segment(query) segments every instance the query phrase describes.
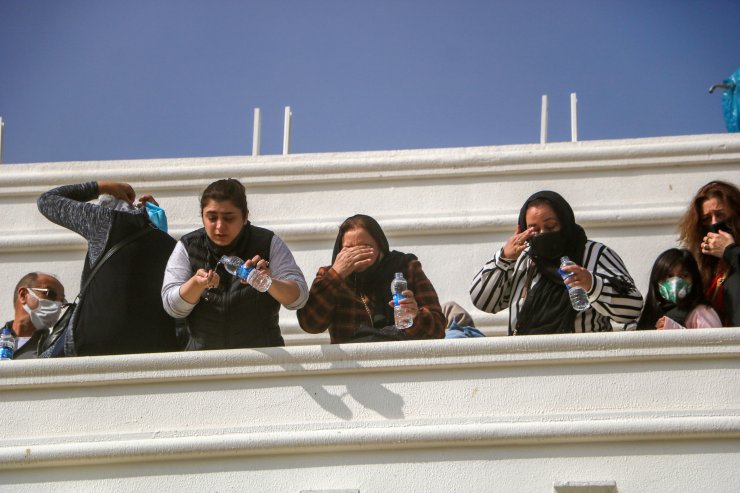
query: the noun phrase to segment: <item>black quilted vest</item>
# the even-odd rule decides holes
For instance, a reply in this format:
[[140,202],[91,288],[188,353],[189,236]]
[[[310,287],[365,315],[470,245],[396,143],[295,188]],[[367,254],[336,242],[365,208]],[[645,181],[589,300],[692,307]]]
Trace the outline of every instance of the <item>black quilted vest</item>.
[[[82,356],[158,352],[178,350],[175,335],[175,321],[164,310],[161,298],[161,289],[166,265],[176,243],[174,239],[160,230],[155,229],[116,252],[98,271],[88,287],[77,309],[76,320],[73,330],[76,354]],[[146,215],[114,211],[111,228],[106,245],[100,257],[117,243],[143,228],[153,228]],[[88,256],[83,267],[82,284],[91,270]]]
[[[242,283],[219,265],[217,272],[220,277],[220,287],[206,291],[187,319],[190,340],[186,350],[244,348],[284,346],[279,326],[279,303],[267,293],[261,293],[250,286]],[[245,260],[257,255],[269,261],[270,247],[274,232],[248,224],[236,240],[236,244],[230,247],[229,254]],[[189,255],[191,269],[193,273],[200,269],[209,270],[215,268],[219,259],[217,254],[209,246],[205,230],[202,228],[182,237],[182,241]]]

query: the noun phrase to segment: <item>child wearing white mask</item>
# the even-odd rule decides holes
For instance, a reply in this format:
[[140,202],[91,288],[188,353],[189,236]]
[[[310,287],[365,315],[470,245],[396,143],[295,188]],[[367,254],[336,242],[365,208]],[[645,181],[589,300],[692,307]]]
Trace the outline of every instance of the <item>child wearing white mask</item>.
[[672,248],[659,255],[655,262],[651,272],[649,289],[641,316],[637,324],[637,330],[661,330],[723,327],[720,318],[704,297],[701,276],[695,259],[688,250]]

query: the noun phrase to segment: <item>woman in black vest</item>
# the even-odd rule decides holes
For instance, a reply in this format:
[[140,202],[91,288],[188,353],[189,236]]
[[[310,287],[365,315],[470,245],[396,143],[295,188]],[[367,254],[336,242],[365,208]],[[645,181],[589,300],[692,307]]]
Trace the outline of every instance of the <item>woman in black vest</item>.
[[[210,184],[203,193],[200,200],[201,217],[204,227],[182,237],[169,259],[162,288],[162,297],[165,310],[173,317],[187,319],[188,335],[187,350],[284,346],[278,322],[278,314],[281,304],[289,309],[296,310],[304,305],[308,296],[308,288],[302,273],[284,242],[271,231],[250,224],[245,188],[237,179],[223,179]],[[245,258],[245,264],[266,272],[273,280],[267,292],[261,293],[226,272],[218,262],[223,255]]]

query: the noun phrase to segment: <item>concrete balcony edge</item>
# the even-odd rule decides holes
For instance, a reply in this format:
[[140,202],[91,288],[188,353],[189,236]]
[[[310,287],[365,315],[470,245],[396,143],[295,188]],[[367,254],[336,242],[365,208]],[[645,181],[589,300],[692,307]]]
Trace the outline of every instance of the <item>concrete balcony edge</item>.
[[728,439],[740,437],[740,416],[670,416],[658,418],[613,419],[564,421],[443,424],[438,423],[393,425],[386,423],[378,427],[364,427],[303,431],[297,425],[294,430],[280,432],[216,434],[170,438],[152,438],[129,440],[112,439],[92,442],[74,441],[68,443],[13,446],[0,448],[0,470],[68,466],[84,466],[106,464],[217,458],[221,457],[283,455],[334,452],[435,448],[556,444],[596,442],[625,442],[715,439]]
[[297,346],[290,347],[68,358],[53,360],[21,360],[0,367],[5,393],[26,388],[99,386],[241,378],[264,378],[300,375],[356,374],[367,372],[408,371],[447,368],[470,368],[555,365],[566,362],[570,364],[600,364],[640,360],[740,358],[740,328],[718,328],[697,330],[621,332],[513,337],[415,341],[385,343]]

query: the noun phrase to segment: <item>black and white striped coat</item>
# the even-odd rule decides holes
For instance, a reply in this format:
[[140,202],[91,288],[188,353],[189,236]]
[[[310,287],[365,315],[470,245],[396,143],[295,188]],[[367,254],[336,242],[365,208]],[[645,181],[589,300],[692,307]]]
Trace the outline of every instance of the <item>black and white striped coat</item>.
[[[636,321],[640,314],[643,304],[643,297],[637,289],[622,260],[617,254],[606,246],[598,242],[587,240],[582,261],[577,263],[589,270],[593,277],[592,288],[587,294],[592,306],[576,316],[575,323],[575,332],[587,332],[612,331],[612,322],[625,324]],[[541,281],[541,275],[537,272],[528,248],[515,261],[502,258],[503,248],[478,272],[473,281],[470,292],[472,302],[477,308],[490,313],[496,313],[509,307],[509,334],[514,334],[518,315],[524,302],[523,293],[525,289],[529,270],[534,269],[531,286]],[[617,278],[629,284],[633,288],[626,294],[619,293],[610,282],[610,278]]]

